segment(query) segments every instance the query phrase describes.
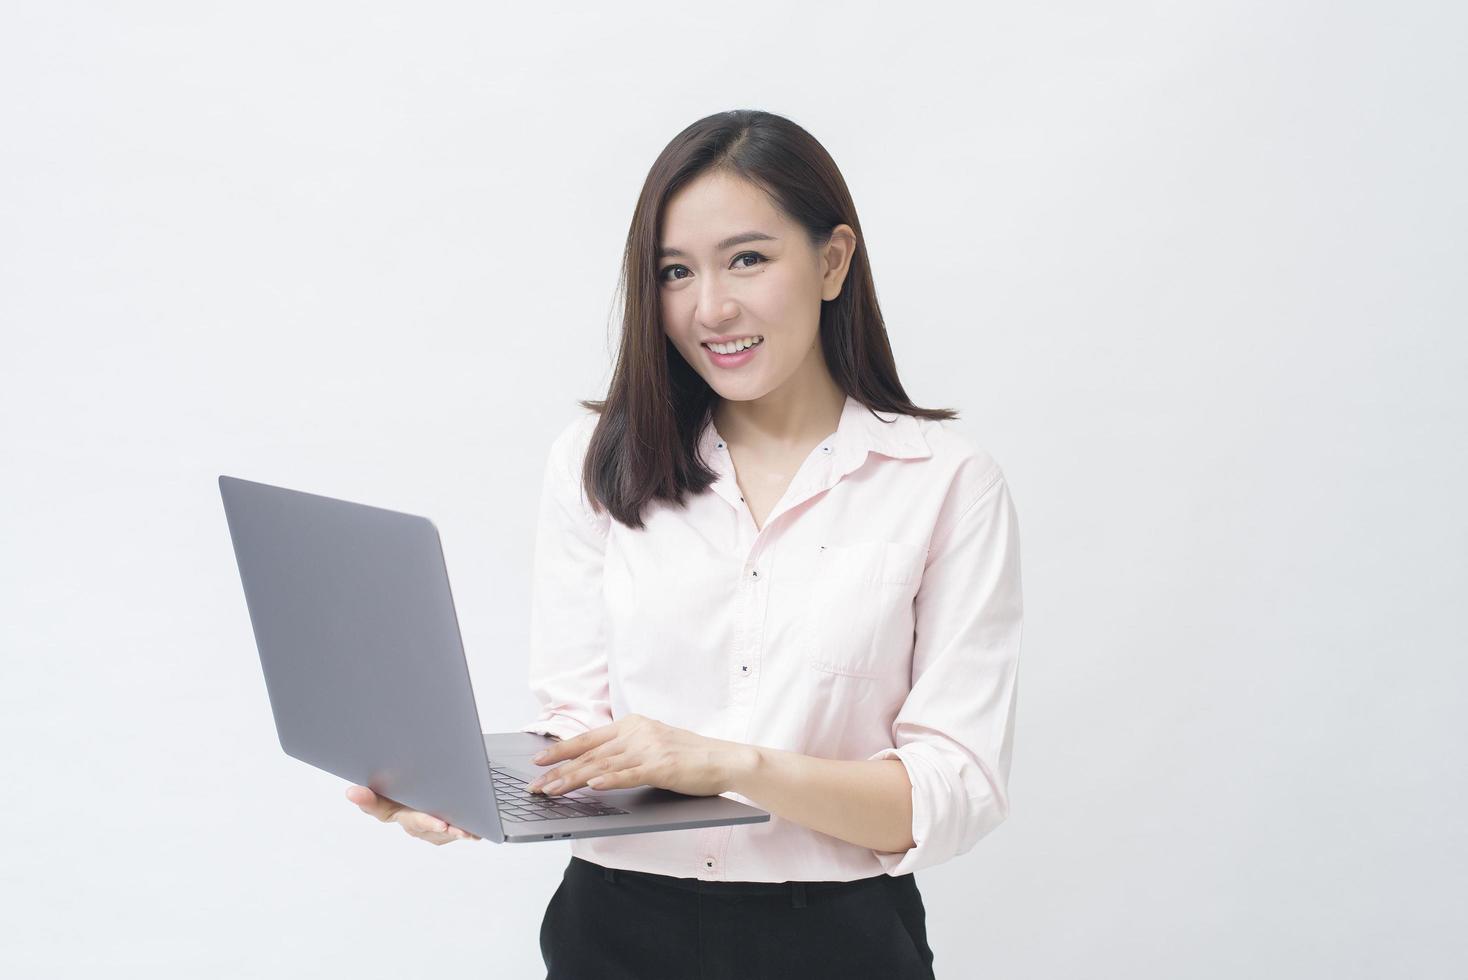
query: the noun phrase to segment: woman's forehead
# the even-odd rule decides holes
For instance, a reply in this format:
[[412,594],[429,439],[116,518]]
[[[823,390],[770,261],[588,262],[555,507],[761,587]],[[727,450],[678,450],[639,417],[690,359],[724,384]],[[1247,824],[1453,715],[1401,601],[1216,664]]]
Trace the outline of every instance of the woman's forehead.
[[670,198],[664,213],[662,245],[678,250],[712,246],[726,237],[749,231],[760,231],[777,238],[786,230],[786,222],[764,193],[748,181],[723,175],[708,175],[689,184]]

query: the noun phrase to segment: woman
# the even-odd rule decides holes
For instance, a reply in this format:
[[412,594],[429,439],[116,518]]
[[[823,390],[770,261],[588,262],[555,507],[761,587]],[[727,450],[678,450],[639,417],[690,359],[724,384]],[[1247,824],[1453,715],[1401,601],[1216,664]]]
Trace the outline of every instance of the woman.
[[[840,173],[824,149],[802,128],[772,113],[736,110],[701,119],[674,138],[652,167],[633,217],[624,260],[625,330],[608,397],[564,428],[552,446],[545,477],[533,573],[531,684],[543,708],[528,730],[558,737],[533,788],[548,793],[650,785],[695,795],[724,794],[770,811],[767,823],[572,840],[570,862],[542,922],[541,945],[550,977],[933,977],[915,871],[964,853],[1006,817],[1022,613],[1017,515],[995,460],[940,424],[954,412],[913,407],[897,377],[854,207]],[[434,844],[474,836],[354,786],[347,795],[366,811]]]

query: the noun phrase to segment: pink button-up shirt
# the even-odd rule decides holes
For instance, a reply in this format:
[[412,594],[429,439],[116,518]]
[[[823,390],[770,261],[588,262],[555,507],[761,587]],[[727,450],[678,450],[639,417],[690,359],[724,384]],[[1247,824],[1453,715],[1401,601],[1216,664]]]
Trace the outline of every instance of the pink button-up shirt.
[[[580,488],[581,463],[598,416],[579,416],[554,439],[546,466],[533,565],[530,684],[542,707],[538,719],[520,729],[569,738],[633,712],[712,737],[832,759],[899,759],[910,777],[915,846],[902,853],[877,852],[772,815],[768,823],[573,839],[570,853],[604,866],[714,881],[850,880],[880,874],[901,875],[965,853],[1006,817],[1022,626],[1018,517],[1001,470],[991,457],[942,423],[899,414],[888,424],[848,396],[836,431],[811,451],[760,529],[744,503],[727,448],[712,423],[701,434],[699,450],[719,479],[682,510],[660,500],[649,505],[640,532],[591,511]],[[758,802],[731,791],[723,795],[757,806]]]

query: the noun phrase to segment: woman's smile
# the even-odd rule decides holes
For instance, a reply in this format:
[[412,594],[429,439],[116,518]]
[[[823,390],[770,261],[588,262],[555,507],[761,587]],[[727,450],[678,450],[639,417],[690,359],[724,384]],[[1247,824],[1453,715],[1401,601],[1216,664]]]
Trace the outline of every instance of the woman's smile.
[[[749,362],[762,347],[764,342],[762,335],[756,343],[732,353],[723,353],[716,351],[705,343],[700,344],[712,363],[721,368],[736,368]],[[733,349],[737,345],[731,344],[727,345],[721,344],[719,346],[727,350]]]

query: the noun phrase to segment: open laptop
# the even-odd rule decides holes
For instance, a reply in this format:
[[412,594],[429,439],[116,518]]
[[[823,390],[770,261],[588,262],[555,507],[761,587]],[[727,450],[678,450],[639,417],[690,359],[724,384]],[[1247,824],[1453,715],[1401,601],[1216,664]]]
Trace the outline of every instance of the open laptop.
[[653,787],[593,791],[585,787],[556,797],[529,793],[525,785],[546,769],[529,760],[556,739],[528,731],[482,734],[438,531],[427,518],[221,475],[219,486],[280,743],[286,754],[494,842],[524,842],[647,832],[769,821],[769,813],[724,796],[691,796]]

